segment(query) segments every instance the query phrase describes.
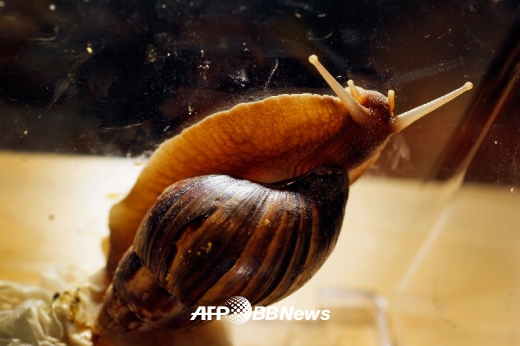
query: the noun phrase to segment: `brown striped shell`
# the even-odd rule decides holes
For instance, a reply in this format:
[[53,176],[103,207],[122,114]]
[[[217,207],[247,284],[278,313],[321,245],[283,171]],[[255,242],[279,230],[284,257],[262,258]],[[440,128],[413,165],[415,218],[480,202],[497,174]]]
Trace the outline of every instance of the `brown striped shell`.
[[160,197],[148,215],[137,234],[134,244],[125,254],[116,271],[113,283],[108,291],[98,322],[98,332],[122,333],[135,330],[142,331],[168,327],[183,327],[199,323],[199,320],[190,321],[191,315],[199,306],[222,306],[230,296],[239,295],[248,299],[252,305],[269,305],[289,295],[308,281],[321,266],[336,244],[348,195],[348,176],[344,170],[318,168],[295,180],[274,185],[260,184],[223,175],[211,175],[187,179],[172,185]]

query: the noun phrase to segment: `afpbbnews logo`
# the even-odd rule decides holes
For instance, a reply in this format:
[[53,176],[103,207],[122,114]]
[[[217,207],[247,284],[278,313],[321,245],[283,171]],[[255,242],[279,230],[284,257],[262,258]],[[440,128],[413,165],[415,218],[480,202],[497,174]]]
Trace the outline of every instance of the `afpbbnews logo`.
[[296,310],[292,306],[288,308],[284,306],[280,309],[275,306],[270,306],[266,307],[256,307],[253,311],[253,320],[319,320],[330,320],[330,310]]
[[321,320],[325,321],[330,319],[330,310],[298,310],[293,307],[283,307],[279,308],[275,306],[264,307],[258,306],[253,309],[250,303],[246,298],[239,296],[233,296],[226,301],[225,306],[200,306],[192,315],[191,320],[198,318],[202,320],[211,320],[214,318],[220,321],[222,316],[226,317],[228,321],[234,324],[242,324],[246,322],[250,319],[257,320],[314,320],[312,321]]

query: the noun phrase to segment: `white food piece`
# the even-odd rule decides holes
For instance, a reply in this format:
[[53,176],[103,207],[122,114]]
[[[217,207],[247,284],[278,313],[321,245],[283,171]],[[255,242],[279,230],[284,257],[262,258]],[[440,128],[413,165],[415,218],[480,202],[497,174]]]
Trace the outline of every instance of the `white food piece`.
[[102,295],[104,291],[104,273],[100,273],[85,282],[72,286],[74,279],[70,274],[69,269],[55,268],[42,276],[42,287],[38,286],[25,285],[8,281],[0,281],[0,345],[16,346],[27,345],[37,345],[41,346],[56,345],[92,346],[92,328],[99,310]]

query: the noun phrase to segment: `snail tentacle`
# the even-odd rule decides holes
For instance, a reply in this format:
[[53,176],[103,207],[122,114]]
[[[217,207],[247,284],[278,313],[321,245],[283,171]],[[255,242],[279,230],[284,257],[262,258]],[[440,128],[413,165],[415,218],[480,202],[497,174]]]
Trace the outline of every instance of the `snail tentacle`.
[[410,125],[417,120],[421,118],[425,115],[435,110],[445,104],[454,99],[463,93],[472,89],[473,85],[471,82],[466,82],[463,86],[447,94],[425,104],[408,111],[399,115],[394,118],[394,122],[396,126],[397,132],[402,130]]
[[388,97],[387,95],[388,103],[388,109],[391,117],[394,117],[395,101],[395,91],[391,89],[389,90],[388,91]]
[[[316,55],[310,55],[309,60],[316,68],[325,80],[337,95],[347,109],[351,117],[356,123],[361,125],[366,123],[369,119],[370,113],[368,109],[359,103],[361,96],[351,80],[352,87],[350,89],[350,93],[337,82],[335,78],[331,75],[319,61]],[[355,94],[358,97],[354,97]]]
[[347,83],[347,84],[349,87],[348,91],[349,90],[351,95],[357,102],[361,104],[363,98],[359,91],[352,80],[348,80]]

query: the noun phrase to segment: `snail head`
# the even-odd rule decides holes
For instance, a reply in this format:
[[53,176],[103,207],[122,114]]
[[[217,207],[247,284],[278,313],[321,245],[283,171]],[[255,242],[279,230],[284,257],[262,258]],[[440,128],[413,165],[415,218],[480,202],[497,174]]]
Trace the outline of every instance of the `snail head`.
[[457,97],[464,92],[469,90],[473,87],[472,83],[467,82],[461,87],[439,98],[399,115],[394,115],[395,101],[395,92],[389,89],[387,97],[376,91],[366,90],[362,88],[355,86],[353,81],[349,79],[347,88],[343,88],[322,65],[319,61],[316,55],[311,55],[309,59],[336,94],[345,106],[354,122],[361,126],[372,126],[379,123],[391,123],[394,133],[399,132],[417,120]]

